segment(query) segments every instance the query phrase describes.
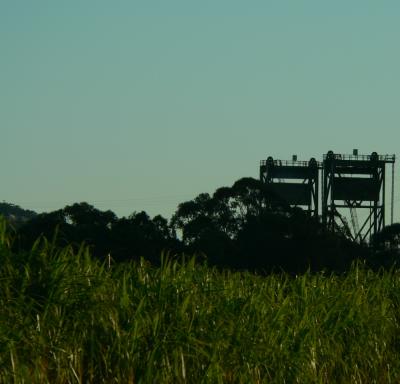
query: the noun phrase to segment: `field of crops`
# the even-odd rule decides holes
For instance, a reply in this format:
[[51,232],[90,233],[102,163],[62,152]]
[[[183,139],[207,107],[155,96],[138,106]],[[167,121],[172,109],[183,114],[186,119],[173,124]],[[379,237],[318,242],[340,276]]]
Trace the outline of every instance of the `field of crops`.
[[48,242],[38,242],[31,252],[14,254],[10,249],[10,239],[3,224],[0,233],[0,383],[299,383],[400,383],[400,271],[391,271],[376,273],[356,265],[347,275],[305,274],[297,277],[284,274],[261,276],[243,272],[221,272],[203,265],[196,265],[193,259],[177,261],[164,257],[161,268],[153,268],[144,261],[120,265],[102,264],[92,259],[85,247],[74,253],[71,248],[57,250]]

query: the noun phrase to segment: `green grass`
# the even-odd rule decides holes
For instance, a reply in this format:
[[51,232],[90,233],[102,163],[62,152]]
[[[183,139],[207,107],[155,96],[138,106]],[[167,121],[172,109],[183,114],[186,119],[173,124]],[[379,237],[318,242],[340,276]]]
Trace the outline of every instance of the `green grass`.
[[394,271],[376,273],[357,265],[346,275],[305,274],[294,278],[282,273],[265,277],[247,273],[221,272],[203,265],[196,265],[193,259],[178,262],[164,257],[161,268],[153,268],[144,261],[108,267],[93,259],[85,247],[74,253],[71,247],[59,251],[49,242],[39,241],[30,252],[13,254],[10,249],[10,238],[1,222],[0,235],[0,383],[304,383],[400,383],[400,272]]

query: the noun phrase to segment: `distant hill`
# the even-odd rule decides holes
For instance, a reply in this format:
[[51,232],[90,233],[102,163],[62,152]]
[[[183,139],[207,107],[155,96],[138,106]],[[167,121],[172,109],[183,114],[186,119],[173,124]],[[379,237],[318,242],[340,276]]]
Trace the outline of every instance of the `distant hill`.
[[2,215],[12,224],[17,227],[35,217],[37,213],[33,211],[24,209],[17,205],[10,203],[4,202],[0,202],[0,215]]

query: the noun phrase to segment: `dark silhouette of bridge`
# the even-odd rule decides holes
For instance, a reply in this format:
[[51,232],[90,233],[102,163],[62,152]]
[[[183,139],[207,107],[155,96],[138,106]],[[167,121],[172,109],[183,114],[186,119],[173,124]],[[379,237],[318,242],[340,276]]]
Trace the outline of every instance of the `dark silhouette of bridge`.
[[[337,154],[332,151],[327,152],[323,157],[322,163],[313,158],[308,161],[299,161],[295,154],[291,160],[276,160],[270,157],[260,162],[260,180],[268,185],[271,191],[291,206],[298,206],[307,210],[313,217],[319,217],[324,225],[332,232],[347,227],[349,236],[355,241],[364,242],[383,229],[385,225],[385,212],[387,207],[386,172],[387,165],[391,164],[390,213],[390,221],[393,225],[394,193],[394,173],[395,155],[378,155],[375,151],[369,155],[360,155],[357,150],[353,150],[353,155]],[[351,222],[351,230],[348,222],[349,218]]]

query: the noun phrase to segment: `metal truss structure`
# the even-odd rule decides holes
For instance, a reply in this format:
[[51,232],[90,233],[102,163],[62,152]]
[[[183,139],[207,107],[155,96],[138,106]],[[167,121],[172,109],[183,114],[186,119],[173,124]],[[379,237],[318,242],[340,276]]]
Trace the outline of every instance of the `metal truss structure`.
[[[382,230],[385,225],[386,187],[386,164],[392,163],[392,210],[391,217],[393,221],[394,166],[395,156],[379,156],[375,151],[370,155],[361,155],[355,150],[352,155],[335,154],[330,150],[324,157],[323,163],[322,214],[322,220],[328,229],[334,231],[341,226],[348,227],[346,218],[343,214],[343,209],[349,209],[352,229],[349,234],[355,241],[364,242],[374,234]],[[366,212],[360,224],[358,220],[360,209]]]
[[[357,150],[354,150],[352,155],[335,154],[331,151],[324,155],[322,164],[313,158],[308,161],[297,161],[297,155],[290,161],[274,160],[271,156],[260,162],[260,180],[267,184],[272,192],[291,206],[298,206],[306,209],[312,217],[320,217],[326,228],[332,231],[347,229],[350,237],[359,242],[365,242],[373,235],[383,229],[385,225],[386,191],[386,164],[392,164],[391,187],[391,223],[393,223],[394,191],[394,171],[395,155],[378,155],[375,151],[370,155],[359,155]],[[321,198],[319,194],[319,182],[320,178],[322,186]],[[348,217],[351,221],[351,229],[348,223]],[[321,214],[318,210],[321,205]],[[322,178],[318,177],[322,172]]]
[[305,161],[298,161],[295,155],[292,161],[288,161],[274,160],[271,156],[266,160],[262,160],[260,164],[260,180],[268,184],[270,190],[291,206],[296,206],[305,207],[310,214],[316,217],[318,216],[319,171],[320,165],[313,157],[309,162]]

